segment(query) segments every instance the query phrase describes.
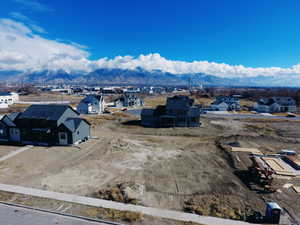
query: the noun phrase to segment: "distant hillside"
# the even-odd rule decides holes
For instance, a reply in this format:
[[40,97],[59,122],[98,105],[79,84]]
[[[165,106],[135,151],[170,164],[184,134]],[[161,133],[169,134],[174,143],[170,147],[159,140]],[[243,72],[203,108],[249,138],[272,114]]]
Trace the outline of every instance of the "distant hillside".
[[78,73],[74,74],[68,73],[63,70],[53,71],[47,70],[28,73],[20,73],[9,71],[0,73],[0,80],[36,83],[49,83],[84,84],[104,84],[109,85],[113,84],[134,85],[187,85],[190,79],[195,84],[231,86],[300,86],[300,79],[288,79],[285,77],[268,77],[264,76],[237,78],[225,78],[201,73],[191,74],[183,74],[177,75],[161,71],[160,70],[148,71],[141,68],[134,69],[136,70],[120,69],[99,69],[86,74],[82,73]]

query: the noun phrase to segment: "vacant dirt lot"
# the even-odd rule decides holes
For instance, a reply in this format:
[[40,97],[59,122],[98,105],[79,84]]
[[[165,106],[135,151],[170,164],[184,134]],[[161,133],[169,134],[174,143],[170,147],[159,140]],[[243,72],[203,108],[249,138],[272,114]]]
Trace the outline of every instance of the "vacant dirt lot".
[[0,157],[4,156],[10,153],[19,149],[21,147],[15,146],[4,146],[0,145]]
[[[258,148],[264,153],[275,153],[282,149],[294,149],[300,153],[300,123],[281,121],[249,121],[214,118],[202,118],[202,126],[198,128],[172,128],[157,129],[140,127],[137,122],[123,123],[137,118],[129,117],[111,118],[107,120],[101,118],[98,123],[96,117],[91,121],[95,124],[92,135],[98,137],[76,147],[35,147],[1,163],[0,170],[0,182],[81,195],[93,196],[100,190],[106,190],[117,186],[122,183],[128,184],[129,193],[135,199],[137,204],[148,206],[179,210],[186,210],[205,215],[209,215],[239,219],[243,219],[248,210],[256,210],[264,212],[265,201],[273,200],[289,211],[290,215],[296,220],[300,218],[300,196],[290,188],[280,188],[280,192],[271,194],[259,193],[249,189],[236,172],[245,169],[250,166],[246,155],[244,160],[235,162],[235,155],[227,152],[219,144],[237,143],[242,147],[253,147]],[[299,183],[299,178],[289,179],[285,183]]]

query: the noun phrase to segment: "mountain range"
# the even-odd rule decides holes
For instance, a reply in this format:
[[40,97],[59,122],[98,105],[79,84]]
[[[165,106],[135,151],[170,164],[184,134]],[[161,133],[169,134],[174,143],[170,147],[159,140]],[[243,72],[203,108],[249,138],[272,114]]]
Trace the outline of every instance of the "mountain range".
[[186,74],[174,74],[158,70],[147,71],[142,68],[137,68],[133,70],[125,69],[110,69],[102,68],[89,73],[69,73],[63,70],[47,70],[21,73],[16,71],[4,71],[0,72],[0,81],[33,83],[54,84],[76,84],[99,85],[164,85],[175,86],[186,85],[190,82],[194,85],[200,85],[198,84],[218,86],[262,86],[266,87],[270,86],[287,87],[300,87],[300,79],[289,79],[284,76],[262,76],[250,77],[226,78],[202,73]]

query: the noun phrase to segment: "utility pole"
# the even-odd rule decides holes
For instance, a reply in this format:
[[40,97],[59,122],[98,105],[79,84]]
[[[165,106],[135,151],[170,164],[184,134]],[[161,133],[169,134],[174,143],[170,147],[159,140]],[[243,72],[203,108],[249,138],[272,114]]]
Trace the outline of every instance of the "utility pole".
[[189,77],[188,82],[188,88],[189,90],[191,96],[192,94],[192,79],[193,78]]

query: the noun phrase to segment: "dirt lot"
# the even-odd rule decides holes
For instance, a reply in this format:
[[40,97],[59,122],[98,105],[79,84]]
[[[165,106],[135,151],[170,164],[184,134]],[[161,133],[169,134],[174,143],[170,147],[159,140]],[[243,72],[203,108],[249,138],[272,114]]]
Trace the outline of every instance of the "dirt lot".
[[[249,210],[256,210],[264,213],[265,201],[273,200],[286,209],[294,219],[300,221],[300,196],[290,188],[280,188],[280,192],[271,194],[261,193],[249,189],[238,174],[239,170],[244,170],[249,166],[248,155],[240,156],[241,160],[237,162],[235,155],[223,149],[221,145],[236,142],[242,147],[253,147],[258,148],[264,153],[275,153],[282,149],[294,149],[300,153],[300,123],[281,121],[240,120],[213,118],[202,118],[202,126],[198,128],[169,128],[157,129],[140,127],[137,122],[123,123],[137,118],[126,117],[114,118],[110,116],[108,120],[93,118],[93,136],[99,137],[76,147],[35,147],[11,158],[1,164],[0,171],[0,182],[61,192],[90,196],[94,196],[100,190],[106,190],[117,187],[120,183],[124,183],[129,185],[131,195],[135,198],[137,204],[148,206],[179,210],[184,210],[205,215],[210,215],[238,219],[243,219]],[[285,179],[285,183],[299,183],[299,178]]]
[[6,146],[0,145],[0,157],[2,157],[10,153],[19,149],[21,147],[15,146]]

